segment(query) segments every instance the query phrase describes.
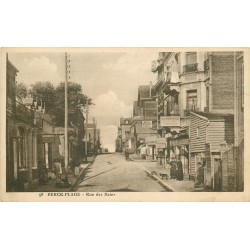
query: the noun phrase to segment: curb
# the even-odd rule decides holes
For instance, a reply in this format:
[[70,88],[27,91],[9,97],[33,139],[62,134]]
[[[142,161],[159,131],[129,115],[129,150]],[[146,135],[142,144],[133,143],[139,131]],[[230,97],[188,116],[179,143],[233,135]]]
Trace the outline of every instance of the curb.
[[[149,175],[150,175],[151,178],[155,179],[168,190],[172,192],[176,192],[176,190],[169,185],[164,182],[157,176],[153,175],[144,167],[143,167],[145,172]],[[148,161],[140,160],[134,160],[134,159],[130,157],[128,158],[132,161],[139,162],[146,162]],[[157,162],[153,160],[149,161],[147,162]]]
[[86,169],[87,171],[88,167],[92,165],[97,155],[94,155],[90,160],[90,161],[86,166],[86,167],[81,170],[78,177],[74,183],[72,185],[69,190],[70,191],[75,191],[75,187],[78,183],[80,179],[85,171]]
[[155,179],[168,190],[172,192],[176,192],[176,190],[174,189],[169,185],[162,181],[159,177],[152,174],[145,168],[143,167],[145,172],[149,175],[150,175],[151,178]]

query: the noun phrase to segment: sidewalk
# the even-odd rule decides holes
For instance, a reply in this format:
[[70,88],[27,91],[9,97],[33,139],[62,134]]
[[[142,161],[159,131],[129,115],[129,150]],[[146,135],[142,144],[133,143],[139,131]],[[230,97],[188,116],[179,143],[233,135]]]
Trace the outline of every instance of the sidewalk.
[[68,187],[56,187],[56,183],[59,181],[55,179],[53,180],[48,180],[45,185],[38,184],[35,186],[31,187],[26,191],[29,192],[68,192],[70,189],[78,179],[78,178],[81,174],[81,172],[90,164],[88,163],[83,163],[85,164],[80,164],[80,173],[79,176],[75,176],[72,170],[69,170],[68,177],[68,182],[72,185]]
[[74,187],[78,180],[81,176],[82,172],[91,164],[94,162],[95,158],[95,156],[91,156],[93,157],[88,157],[88,162],[86,163],[81,163],[80,166],[79,176],[74,176],[74,172],[71,170],[69,170],[68,177],[68,181],[71,185],[68,187],[56,187],[56,182],[57,184],[58,180],[46,180],[48,181],[44,184],[38,184],[28,188],[26,191],[27,192],[67,192],[71,191],[71,188]]
[[[143,166],[145,170],[151,177],[156,179],[169,190],[175,192],[198,192],[205,191],[204,188],[195,188],[194,185],[194,181],[184,178],[185,179],[181,181],[174,179],[170,179],[170,167],[160,167],[159,163],[157,162],[153,162],[149,165],[147,160],[140,160],[140,162],[143,162],[148,163]],[[132,157],[131,159],[133,161],[134,161]]]

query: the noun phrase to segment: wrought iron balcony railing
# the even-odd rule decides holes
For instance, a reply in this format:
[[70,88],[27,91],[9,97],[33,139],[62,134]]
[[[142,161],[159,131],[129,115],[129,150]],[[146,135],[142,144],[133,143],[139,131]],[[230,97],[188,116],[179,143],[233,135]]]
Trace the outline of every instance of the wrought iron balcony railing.
[[190,115],[190,111],[199,111],[199,108],[198,108],[194,106],[189,105],[191,106],[187,107],[186,111],[185,109],[184,112],[184,116],[189,116]]
[[193,72],[198,71],[198,63],[194,63],[196,64],[192,64],[184,65],[183,68],[183,73]]

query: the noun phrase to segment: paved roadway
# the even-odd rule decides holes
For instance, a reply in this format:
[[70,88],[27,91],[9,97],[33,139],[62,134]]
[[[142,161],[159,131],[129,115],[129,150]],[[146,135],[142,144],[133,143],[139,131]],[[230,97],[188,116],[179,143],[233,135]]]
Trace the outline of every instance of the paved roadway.
[[95,160],[94,164],[89,168],[87,173],[83,181],[78,184],[77,191],[82,192],[163,192],[165,191],[163,187],[147,175],[143,167],[149,164],[154,164],[150,162],[140,162],[126,161],[124,155],[119,153],[110,154],[98,155]]

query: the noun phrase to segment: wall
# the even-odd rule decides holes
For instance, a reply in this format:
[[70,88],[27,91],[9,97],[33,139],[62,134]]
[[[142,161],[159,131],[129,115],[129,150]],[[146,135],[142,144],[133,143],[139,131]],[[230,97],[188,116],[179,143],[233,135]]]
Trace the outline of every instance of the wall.
[[188,109],[187,108],[187,91],[192,90],[197,90],[197,106],[199,110],[200,111],[204,111],[204,107],[206,106],[206,99],[204,95],[205,93],[206,92],[202,93],[203,90],[204,92],[205,84],[204,82],[196,82],[192,83],[184,84],[181,85],[181,89],[179,101],[179,107],[180,115],[183,116],[184,116],[184,110]]
[[130,127],[131,125],[130,124],[126,125],[123,124],[121,125],[122,137],[123,142],[126,138],[126,136],[125,132],[130,132]]
[[144,112],[144,116],[146,119],[153,118],[151,119],[156,119],[157,115],[157,102],[155,101],[145,101],[143,106]]
[[243,53],[239,53],[238,58],[236,58],[236,76],[235,91],[236,89],[235,102],[236,105],[235,110],[235,146],[238,146],[244,138],[244,89],[244,64]]
[[[205,151],[206,135],[207,120],[191,113],[190,122],[190,152],[201,152]],[[197,137],[197,129],[199,126],[199,137]]]
[[211,66],[211,74],[212,80],[211,78],[212,90],[212,112],[229,113],[233,114],[234,104],[233,100],[234,98],[234,56],[233,52],[212,52],[211,61],[212,59]]
[[211,151],[219,151],[220,147],[220,144],[224,142],[225,140],[225,125],[224,118],[223,120],[209,121],[209,124],[207,130],[207,142],[210,143]]

